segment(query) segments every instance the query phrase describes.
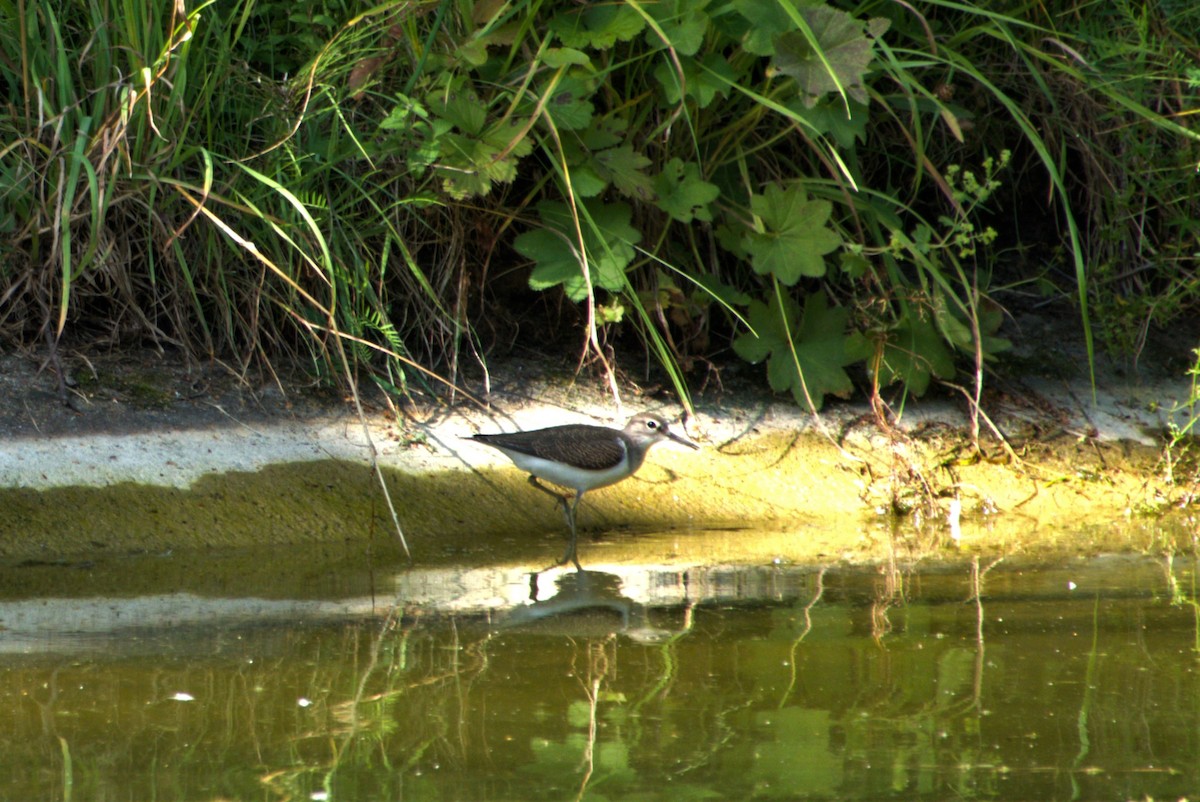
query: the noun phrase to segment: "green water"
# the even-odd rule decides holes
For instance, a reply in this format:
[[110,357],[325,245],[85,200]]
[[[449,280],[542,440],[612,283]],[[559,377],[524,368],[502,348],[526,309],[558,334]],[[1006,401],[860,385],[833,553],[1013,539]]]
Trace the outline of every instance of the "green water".
[[1048,568],[1001,563],[978,580],[972,563],[888,569],[759,566],[649,567],[528,575],[517,569],[404,569],[349,560],[336,571],[330,554],[291,553],[287,566],[311,566],[314,573],[285,590],[262,585],[269,555],[206,556],[203,573],[183,554],[78,564],[15,566],[0,571],[0,800],[304,800],[1181,799],[1200,791],[1200,672],[1194,560],[1102,557]]

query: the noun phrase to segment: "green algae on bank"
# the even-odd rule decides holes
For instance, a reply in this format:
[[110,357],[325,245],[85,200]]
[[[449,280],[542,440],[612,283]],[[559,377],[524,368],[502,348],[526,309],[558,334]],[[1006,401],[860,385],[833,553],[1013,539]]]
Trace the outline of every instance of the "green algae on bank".
[[[1018,465],[957,458],[959,444],[953,437],[893,440],[877,435],[847,437],[840,446],[813,434],[777,432],[713,445],[698,453],[658,449],[639,473],[623,483],[589,494],[580,510],[581,560],[666,561],[677,563],[890,559],[898,543],[905,549],[1003,554],[1041,549],[1059,553],[1067,544],[1084,552],[1192,548],[1192,527],[1138,514],[1169,498],[1172,489],[1152,480],[1150,451],[1078,442],[1031,447]],[[107,486],[0,489],[0,557],[10,560],[49,560],[99,554],[313,543],[364,542],[386,553],[402,551],[373,472],[365,463],[331,459],[266,466],[260,470],[205,475],[186,488],[120,483]],[[527,485],[525,474],[509,466],[406,471],[396,457],[384,474],[415,564],[444,564],[448,562],[542,564],[558,552],[565,529],[560,509]]]

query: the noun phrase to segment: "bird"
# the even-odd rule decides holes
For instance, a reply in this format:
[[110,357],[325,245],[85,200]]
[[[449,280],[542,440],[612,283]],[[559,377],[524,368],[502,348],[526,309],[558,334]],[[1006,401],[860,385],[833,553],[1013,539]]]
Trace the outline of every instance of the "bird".
[[[582,570],[577,557],[576,511],[585,492],[614,484],[634,474],[641,466],[649,449],[660,442],[672,441],[697,450],[698,445],[686,437],[670,430],[668,421],[657,413],[643,412],[632,417],[623,429],[584,424],[571,424],[534,430],[494,434],[476,434],[468,438],[501,451],[518,467],[530,473],[529,482],[561,503],[570,529],[570,542],[562,558],[554,565],[562,565],[571,560],[578,570]],[[576,491],[573,502],[542,484],[539,479]]]

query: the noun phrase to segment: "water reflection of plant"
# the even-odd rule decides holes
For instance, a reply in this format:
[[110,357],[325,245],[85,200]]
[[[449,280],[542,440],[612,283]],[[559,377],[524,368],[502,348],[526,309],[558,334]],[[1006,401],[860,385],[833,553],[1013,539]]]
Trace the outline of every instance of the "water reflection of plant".
[[1091,734],[1089,722],[1095,703],[1097,688],[1096,676],[1098,668],[1100,633],[1100,602],[1098,594],[1093,604],[1091,627],[1091,639],[1086,658],[1086,667],[1082,685],[1082,693],[1077,714],[1078,750],[1072,765],[1073,771],[1069,774],[1073,798],[1081,798],[1084,790],[1079,786],[1080,773],[1089,769],[1085,761],[1089,759],[1091,751]]
[[[584,705],[586,712],[586,741],[581,760],[584,770],[577,797],[582,797],[595,770],[595,755],[597,728],[597,714],[599,703],[602,697],[602,686],[608,678],[610,665],[616,662],[616,647],[614,635],[604,639],[591,641],[587,645],[587,669],[579,680],[586,699]],[[571,709],[576,709],[577,702]]]
[[[309,799],[315,791],[332,799],[350,797],[368,787],[371,794],[415,794],[420,787],[437,794],[456,784],[445,772],[460,772],[464,783],[477,782],[481,760],[495,768],[499,782],[529,783],[520,777],[569,788],[574,799],[592,795],[596,788],[632,788],[645,769],[637,763],[643,751],[661,757],[669,747],[661,728],[643,724],[669,717],[662,709],[678,703],[669,693],[680,663],[674,651],[693,623],[691,607],[684,607],[682,624],[669,637],[641,641],[646,627],[631,628],[631,636],[612,634],[581,639],[479,628],[468,618],[424,622],[402,618],[398,612],[369,628],[351,626],[327,664],[315,661],[306,698],[316,723],[293,738],[286,765],[263,774],[259,780],[283,799]],[[532,650],[522,654],[527,659],[541,649],[558,660],[579,691],[553,703],[545,697],[525,711],[526,721],[510,723],[514,732],[541,732],[524,743],[497,738],[498,723],[485,716],[493,688],[514,676],[512,643],[503,642],[503,666],[495,666],[490,651],[499,638],[530,638]],[[639,662],[640,671],[621,670],[623,653],[660,657]],[[717,750],[716,746],[691,761],[703,767]],[[518,761],[500,753],[509,747],[524,753]],[[477,786],[463,785],[465,798],[477,793]],[[570,682],[553,685],[561,692]]]
[[812,610],[821,599],[824,593],[824,579],[827,568],[823,565],[814,577],[814,586],[812,595],[800,610],[800,615],[803,622],[802,628],[793,639],[788,662],[790,674],[786,689],[779,702],[779,708],[784,707],[795,688],[797,679],[797,656],[800,645],[812,630]]
[[[929,783],[933,774],[947,770],[941,781],[963,798],[986,796],[997,791],[990,768],[993,758],[982,738],[988,713],[984,705],[985,651],[984,579],[1000,560],[985,564],[974,558],[968,565],[966,602],[974,612],[969,620],[954,613],[940,621],[928,604],[911,605],[910,592],[921,598],[920,583],[908,588],[908,571],[895,564],[881,568],[871,580],[858,608],[866,615],[860,618],[861,644],[843,644],[856,655],[848,662],[863,669],[863,676],[845,676],[843,684],[859,689],[856,697],[844,698],[837,687],[820,686],[827,636],[818,630],[816,643],[807,643],[819,614],[825,629],[838,628],[838,591],[828,605],[816,606],[827,598],[824,570],[818,574],[811,594],[773,615],[778,638],[790,640],[787,679],[775,713],[757,712],[754,724],[764,731],[756,747],[760,788],[778,789],[777,798],[796,788],[858,798],[854,793],[885,796],[916,783]],[[947,622],[962,619],[959,642],[936,646]],[[762,739],[774,744],[764,750]],[[891,620],[898,609],[902,617]]]
[[[865,570],[778,572],[754,599],[650,608],[645,619],[668,638],[641,641],[621,631],[621,615],[608,615],[614,632],[580,637],[586,621],[574,615],[515,631],[468,614],[295,626],[282,633],[265,627],[213,632],[217,647],[183,638],[133,659],[8,661],[0,693],[11,726],[0,776],[5,798],[43,798],[13,767],[38,764],[37,784],[55,796],[71,784],[75,798],[398,799],[571,798],[1067,798],[1097,798],[1116,781],[1122,798],[1178,798],[1195,783],[1197,617],[1195,563],[1170,558],[1153,564],[1108,561],[1108,573],[1079,576],[1076,565],[1040,576],[1024,568],[998,575],[984,558],[956,568],[917,572],[900,566],[904,600],[889,607],[890,631],[872,631],[872,609],[889,584]],[[1083,590],[1065,587],[1067,575]]]
[[1175,606],[1185,606],[1190,608],[1193,616],[1194,638],[1193,651],[1200,654],[1200,603],[1198,596],[1196,584],[1197,578],[1197,567],[1194,556],[1192,570],[1188,573],[1186,589],[1176,575],[1175,569],[1174,554],[1168,553],[1164,558],[1164,571],[1171,597],[1171,604]]
[[463,692],[487,669],[486,636],[463,643],[455,626],[444,631],[445,641],[415,620],[407,620],[399,607],[371,629],[348,627],[340,648],[325,661],[316,660],[310,677],[316,724],[293,738],[291,767],[262,775],[261,782],[285,799],[310,799],[318,789],[331,799],[355,797],[351,789],[370,784],[373,793],[396,794],[423,786],[422,766],[462,765],[471,746],[471,736],[461,728],[468,722],[461,714]]

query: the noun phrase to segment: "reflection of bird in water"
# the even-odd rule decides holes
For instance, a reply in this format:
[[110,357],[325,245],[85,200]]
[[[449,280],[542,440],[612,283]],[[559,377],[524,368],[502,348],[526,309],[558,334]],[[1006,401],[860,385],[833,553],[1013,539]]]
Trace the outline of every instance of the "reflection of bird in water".
[[[576,511],[583,496],[588,491],[614,484],[630,476],[640,468],[649,449],[660,442],[671,441],[696,449],[700,447],[684,435],[672,432],[666,419],[654,413],[641,413],[634,416],[622,430],[593,425],[573,424],[529,431],[495,434],[476,434],[471,439],[500,450],[520,468],[530,473],[530,483],[562,503],[570,530],[570,543],[558,565],[571,561],[582,570],[576,555],[577,541]],[[539,478],[576,491],[573,502],[541,484]]]
[[495,622],[502,629],[567,634],[573,637],[604,637],[614,634],[622,634],[635,641],[648,643],[664,641],[674,635],[675,631],[654,627],[649,620],[649,608],[622,594],[620,577],[609,573],[582,570],[563,574],[556,578],[556,593],[546,600],[537,600],[537,574],[531,575],[531,604],[510,610]]

